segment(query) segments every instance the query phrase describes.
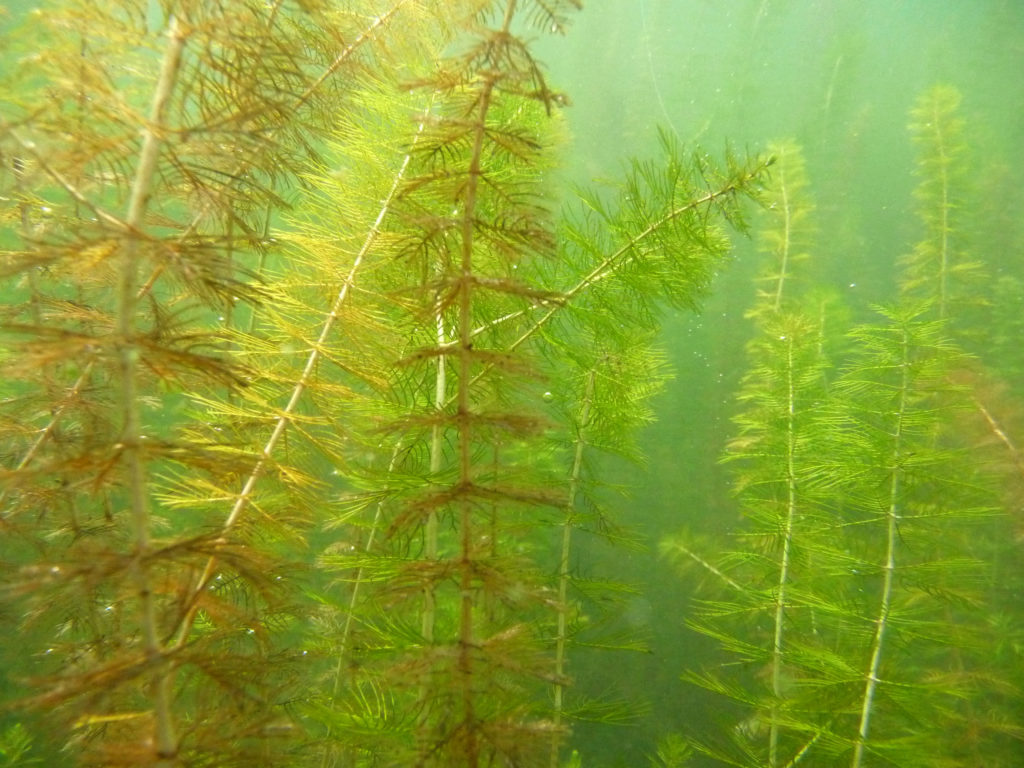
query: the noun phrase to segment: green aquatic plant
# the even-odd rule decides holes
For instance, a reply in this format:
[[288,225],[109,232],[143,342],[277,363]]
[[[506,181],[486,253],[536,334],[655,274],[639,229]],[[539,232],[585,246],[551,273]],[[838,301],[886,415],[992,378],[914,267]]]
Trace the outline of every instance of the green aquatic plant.
[[[950,337],[948,320],[929,319],[935,305],[926,301],[881,310],[881,322],[857,327],[840,341],[823,311],[795,312],[802,303],[780,291],[791,252],[786,206],[770,206],[781,194],[778,174],[766,191],[773,290],[761,292],[754,312],[758,332],[748,351],[753,364],[736,399],[744,406],[736,420],[740,431],[728,446],[727,459],[736,463],[735,486],[745,519],[731,532],[734,543],[717,553],[686,538],[666,538],[663,553],[708,576],[691,626],[718,641],[728,660],[719,671],[689,672],[687,679],[738,704],[746,717],[725,735],[693,737],[691,744],[717,761],[735,765],[870,765],[882,760],[901,765],[959,764],[957,760],[994,761],[998,753],[965,746],[965,722],[977,722],[977,697],[992,671],[976,654],[986,617],[984,538],[998,516],[985,463],[970,460],[954,434],[971,401],[970,390],[948,378],[968,361]],[[841,350],[848,359],[835,373],[824,352]]]
[[[320,565],[351,588],[341,638],[334,651],[347,680],[311,714],[328,725],[330,739],[356,739],[367,757],[372,748],[412,764],[463,763],[505,754],[511,759],[538,760],[542,743],[556,761],[567,718],[581,716],[579,708],[565,706],[566,658],[575,625],[566,562],[576,529],[616,536],[609,518],[592,504],[594,451],[626,452],[626,432],[645,419],[640,404],[661,385],[657,359],[636,342],[650,331],[659,297],[688,307],[697,304],[728,245],[720,222],[739,217],[738,199],[752,190],[764,162],[717,171],[666,142],[663,162],[636,163],[617,197],[587,197],[556,240],[543,172],[551,127],[546,106],[558,100],[544,88],[521,89],[526,49],[498,58],[508,72],[479,76],[477,55],[488,46],[519,45],[502,30],[480,27],[465,43],[472,55],[446,63],[445,82],[464,83],[449,95],[436,89],[419,100],[431,110],[419,119],[407,161],[394,149],[388,153],[404,171],[394,184],[393,207],[363,273],[359,291],[392,341],[370,350],[382,375],[367,399],[320,406],[366,453],[342,468],[353,492],[327,523],[346,543],[361,537],[361,546],[329,547]],[[314,263],[345,257],[331,245],[339,221],[328,207],[339,187],[332,173],[310,179],[322,191],[324,220],[310,225],[300,244]],[[373,734],[343,734],[368,689],[395,703],[387,711],[413,713]],[[467,175],[481,177],[470,224],[463,221]],[[472,275],[462,276],[465,237],[471,237]],[[474,119],[484,132],[478,144],[465,138]],[[547,685],[554,691],[551,707],[537,696]],[[485,100],[477,90],[496,78]],[[345,405],[361,409],[355,423]],[[468,306],[458,290],[473,292]]]
[[[700,555],[721,575],[717,589],[698,603],[700,618],[693,626],[718,640],[735,661],[721,673],[690,673],[691,680],[753,711],[723,740],[696,739],[693,746],[722,762],[740,765],[868,765],[881,758],[900,765],[935,765],[935,754],[956,755],[956,748],[946,741],[960,722],[958,707],[978,694],[971,677],[985,672],[972,658],[984,612],[983,569],[972,543],[992,521],[991,498],[980,470],[940,437],[968,402],[944,377],[963,355],[945,335],[943,322],[925,320],[927,306],[884,310],[885,323],[854,328],[848,338],[855,355],[825,393],[812,325],[802,368],[793,369],[792,341],[800,338],[793,327],[775,325],[775,347],[747,380],[742,396],[754,405],[739,418],[743,431],[729,448],[745,465],[736,476],[747,520],[735,534],[740,545],[721,555]],[[665,540],[663,551],[693,560],[688,544]],[[802,407],[791,407],[793,392],[806,397]]]
[[4,238],[5,435],[11,447],[3,472],[5,595],[24,617],[20,629],[37,661],[22,684],[23,706],[44,709],[51,733],[81,764],[170,766],[192,761],[253,765],[272,763],[292,727],[280,706],[289,686],[281,631],[294,620],[280,566],[290,519],[241,515],[250,491],[235,494],[234,483],[269,459],[224,439],[223,425],[191,421],[186,395],[199,401],[266,385],[230,356],[223,329],[264,296],[255,275],[273,245],[266,235],[334,111],[345,102],[344,79],[386,52],[381,45],[402,2],[378,15],[339,14],[317,4],[276,2],[261,6],[227,1],[157,7],[133,2],[66,4],[26,19],[19,45],[27,52],[6,84],[0,138],[8,230]]
[[[1020,474],[1011,407],[996,387],[984,383],[1012,368],[1015,354],[1000,347],[1008,328],[1012,331],[1019,313],[1007,312],[1007,288],[1012,293],[1014,278],[1001,276],[988,291],[981,288],[988,271],[986,264],[969,253],[978,233],[968,229],[983,204],[968,194],[978,181],[969,147],[971,136],[960,113],[960,91],[949,85],[937,85],[924,92],[911,112],[910,133],[918,150],[917,172],[920,182],[915,194],[925,236],[904,261],[899,285],[905,294],[927,297],[938,309],[939,316],[947,318],[959,341],[978,351],[981,361],[969,360],[949,374],[966,392],[971,412],[960,416],[960,435],[950,443],[973,452],[976,467],[985,467],[991,483],[1000,479],[1005,489],[1003,507],[981,534],[965,545],[965,550],[987,564],[987,615],[979,619],[980,645],[999,646],[1003,642],[997,635],[1013,611],[1007,611],[1001,589],[1014,589],[1016,569],[1007,565],[1017,561],[1019,548],[1011,544],[1013,498]],[[1003,705],[1020,699],[1020,683],[1007,684],[1015,676],[992,666],[993,658],[970,648],[960,648],[953,662],[972,695],[951,713],[950,731],[959,734],[949,753],[965,761],[999,765],[1007,752],[997,747],[1009,737]],[[988,700],[984,706],[978,704],[981,696]]]
[[914,192],[918,213],[924,232],[912,251],[901,260],[900,291],[907,297],[932,301],[939,318],[954,318],[969,306],[979,304],[985,273],[984,265],[967,251],[966,195],[970,169],[964,119],[960,115],[961,94],[954,86],[936,84],[919,97],[910,113],[909,133],[918,152],[915,173],[920,182]]
[[[648,402],[666,380],[665,360],[647,344],[638,343],[637,335],[618,337],[596,337],[572,348],[561,348],[569,362],[558,379],[569,384],[561,393],[556,407],[563,412],[564,424],[570,431],[558,440],[569,461],[565,512],[558,555],[553,720],[559,727],[564,717],[610,720],[621,716],[614,706],[600,714],[593,706],[568,707],[565,695],[569,651],[578,639],[591,647],[606,642],[624,649],[630,641],[598,636],[583,620],[578,604],[599,590],[609,594],[628,587],[611,583],[597,586],[572,573],[573,542],[581,535],[600,538],[618,546],[631,546],[620,520],[601,500],[601,465],[611,455],[641,460],[631,439],[639,427],[653,419]],[[552,739],[552,766],[557,765],[557,745],[561,739]]]
[[754,712],[746,716],[755,728],[739,728],[731,734],[732,746],[716,746],[700,740],[694,746],[721,759],[742,760],[751,765],[786,765],[821,725],[804,711],[807,703],[796,684],[813,678],[818,670],[812,660],[819,637],[820,610],[814,607],[815,598],[807,593],[808,583],[821,567],[821,552],[828,548],[832,527],[816,486],[823,481],[815,452],[825,432],[815,417],[823,402],[826,361],[820,350],[820,328],[797,312],[765,317],[748,353],[753,363],[738,398],[746,407],[736,419],[740,432],[728,445],[727,460],[736,463],[736,489],[745,520],[724,552],[697,551],[686,539],[666,538],[661,551],[681,564],[687,562],[711,574],[712,587],[707,589],[690,626],[714,638],[739,659],[744,675],[691,674],[689,679],[710,690],[728,696]]
[[682,768],[689,763],[693,753],[692,749],[683,738],[676,735],[670,735],[659,743],[656,754],[650,761],[652,768]]
[[[809,258],[805,250],[812,208],[805,189],[808,185],[800,146],[791,143],[774,145],[775,166],[761,197],[764,208],[759,236],[767,265],[762,269],[755,306],[749,314],[757,319],[756,336],[747,349],[750,366],[737,399],[745,407],[735,419],[740,431],[727,447],[726,459],[735,465],[735,487],[746,521],[728,555],[700,552],[682,536],[662,541],[662,554],[710,572],[717,587],[725,589],[724,597],[703,602],[702,617],[691,623],[696,629],[717,639],[741,657],[745,666],[764,669],[767,691],[758,684],[741,688],[716,676],[694,676],[694,681],[756,710],[750,719],[767,733],[765,754],[756,753],[743,730],[737,732],[736,748],[755,764],[784,765],[783,751],[791,754],[802,746],[783,739],[783,731],[793,724],[783,715],[792,697],[794,677],[808,672],[799,668],[799,654],[790,647],[789,633],[813,633],[813,616],[797,589],[814,569],[814,551],[822,546],[828,526],[821,520],[820,501],[812,492],[816,475],[814,449],[823,432],[814,417],[824,398],[827,361],[823,352],[822,328],[815,320],[793,309],[800,302],[792,295],[797,266]],[[725,752],[703,743],[698,748],[724,758]],[[771,627],[766,633],[748,634],[756,624]],[[806,636],[791,645],[808,642]]]
[[32,747],[32,740],[24,726],[19,723],[14,723],[3,730],[0,734],[0,764],[5,768],[26,768],[41,764],[41,759],[31,755]]
[[[862,596],[853,594],[861,627],[848,618],[843,624],[851,637],[860,637],[861,691],[856,708],[856,734],[852,741],[851,766],[865,765],[879,757],[910,765],[943,737],[952,704],[970,694],[964,683],[969,675],[949,675],[944,670],[955,669],[958,655],[974,643],[970,628],[978,623],[980,564],[967,544],[985,526],[993,511],[976,469],[941,437],[952,423],[951,414],[966,407],[962,392],[948,383],[948,372],[963,356],[948,338],[944,322],[923,319],[931,308],[924,304],[882,312],[888,325],[860,327],[852,333],[861,354],[835,385],[834,413],[830,418],[836,443],[850,447],[860,470],[844,463],[842,497],[855,502],[847,507],[845,527],[849,530],[849,565]],[[935,764],[931,755],[922,764]]]
[[794,276],[799,276],[799,266],[808,260],[814,229],[812,219],[814,208],[807,190],[808,184],[802,148],[793,141],[770,144],[768,150],[776,160],[773,167],[772,180],[761,197],[765,210],[758,232],[759,247],[766,255],[764,268],[758,278],[758,298],[750,314],[756,317],[766,312],[778,313],[784,309],[784,299],[789,298],[791,304],[799,292],[792,287]]
[[43,710],[53,740],[80,764],[410,765],[557,764],[569,721],[584,708],[566,703],[567,657],[576,629],[572,591],[591,589],[566,568],[576,531],[623,538],[598,498],[597,454],[632,454],[627,433],[646,421],[645,401],[665,380],[660,357],[648,348],[661,302],[696,308],[728,249],[727,224],[742,224],[742,199],[754,192],[768,161],[713,163],[665,139],[661,160],[633,164],[618,193],[586,195],[559,228],[549,161],[561,138],[556,113],[566,100],[549,86],[522,30],[560,31],[578,4],[571,0],[442,4],[398,0],[381,8],[278,2],[259,7],[226,1],[150,8],[134,3],[63,5],[36,29],[41,59],[15,77],[0,124],[5,203],[4,432],[12,448],[3,468],[4,599],[37,654],[16,702]]

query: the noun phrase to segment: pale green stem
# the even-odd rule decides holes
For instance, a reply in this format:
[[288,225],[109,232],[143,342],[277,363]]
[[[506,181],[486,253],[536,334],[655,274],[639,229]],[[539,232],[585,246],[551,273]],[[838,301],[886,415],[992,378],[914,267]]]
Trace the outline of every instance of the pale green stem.
[[883,651],[883,645],[892,604],[896,565],[896,554],[899,535],[898,525],[900,517],[901,469],[899,465],[902,449],[904,418],[906,414],[909,383],[909,338],[905,330],[902,345],[902,377],[892,453],[894,463],[890,484],[887,518],[887,551],[883,568],[884,572],[879,611],[875,623],[875,632],[862,702],[858,735],[850,768],[861,768],[868,738]]
[[1024,459],[1022,459],[1021,453],[1011,438],[992,414],[977,398],[972,396],[972,400],[986,421],[990,429],[999,441],[1003,443],[1009,453],[1018,473],[1024,476]]
[[[436,596],[433,584],[428,584],[424,589],[424,602],[422,620],[422,633],[425,643],[429,644],[434,641],[434,628],[436,616]],[[429,560],[436,560],[438,556],[438,518],[435,510],[431,510],[426,518],[424,534],[424,557]],[[430,458],[430,476],[435,477],[441,468],[443,456],[443,430],[439,422],[432,427]],[[439,354],[435,380],[434,409],[439,412],[444,408],[446,394],[446,379],[445,356]],[[438,345],[442,345],[446,340],[445,324],[439,303],[436,312],[436,329]]]
[[778,763],[778,751],[779,729],[777,721],[779,703],[782,698],[782,678],[785,613],[790,571],[793,534],[796,517],[796,471],[795,466],[796,436],[795,432],[796,406],[796,386],[794,378],[793,333],[786,336],[787,411],[786,415],[787,441],[786,471],[787,499],[786,517],[783,529],[783,548],[780,564],[776,603],[772,658],[772,686],[773,700],[769,739],[769,768],[775,768]]
[[[257,484],[291,421],[291,417],[312,379],[323,350],[327,345],[330,335],[355,284],[356,277],[368,253],[379,235],[382,224],[392,205],[411,160],[411,152],[404,157],[391,187],[325,318],[318,337],[310,350],[304,367],[292,390],[287,403],[281,411],[263,448],[253,468],[243,484],[221,529],[223,535],[230,531],[248,505]],[[216,555],[212,555],[208,560],[200,577],[194,586],[189,601],[189,608],[176,632],[175,647],[179,647],[186,642],[198,609],[197,599],[215,575],[218,561]],[[421,123],[416,137],[418,141],[425,123]]]
[[825,731],[819,731],[810,739],[795,753],[794,757],[785,764],[782,768],[791,768],[801,762],[801,760],[809,754],[811,749],[820,738]]
[[554,696],[554,728],[552,734],[550,757],[550,768],[557,768],[559,748],[561,743],[561,726],[563,714],[563,703],[566,642],[567,642],[568,588],[570,577],[570,562],[572,530],[575,523],[575,510],[581,479],[584,452],[587,444],[586,433],[589,425],[596,375],[596,371],[592,368],[587,375],[581,413],[577,426],[574,457],[569,479],[565,519],[563,524],[559,570]]
[[[465,205],[462,214],[462,245],[458,295],[458,331],[459,337],[457,403],[459,483],[462,488],[470,488],[473,482],[471,413],[472,335],[473,251],[477,188],[481,171],[481,161],[486,121],[494,86],[494,79],[486,79],[479,97],[479,114],[474,130],[475,134],[465,195]],[[463,495],[459,505],[458,525],[460,545],[458,670],[462,688],[462,705],[465,733],[466,768],[477,768],[479,759],[479,736],[476,722],[473,671],[474,624],[473,589],[474,561],[473,542],[473,503]]]
[[691,559],[703,568],[721,580],[732,589],[741,594],[745,593],[749,590],[733,579],[706,559],[687,547],[679,540],[672,540],[663,545],[662,551],[677,550]]
[[790,251],[792,246],[791,241],[792,213],[789,198],[789,191],[786,184],[785,171],[785,163],[779,163],[780,182],[779,186],[782,197],[783,233],[782,247],[780,255],[779,273],[773,305],[773,309],[776,313],[780,310],[789,264]]
[[[429,582],[423,587],[423,603],[421,619],[421,633],[426,646],[434,644],[437,607],[436,584]],[[435,562],[438,558],[439,518],[436,510],[431,509],[428,513],[424,525],[424,559]],[[442,426],[439,422],[432,427],[430,450],[430,472],[432,477],[436,477],[442,466],[443,457],[444,433]],[[446,357],[440,354],[437,358],[438,364],[435,378],[434,407],[439,416],[444,406],[446,391]],[[419,722],[422,727],[428,722],[434,681],[429,677],[421,687],[419,694]],[[446,333],[439,297],[435,312],[437,341],[439,345],[445,341]]]

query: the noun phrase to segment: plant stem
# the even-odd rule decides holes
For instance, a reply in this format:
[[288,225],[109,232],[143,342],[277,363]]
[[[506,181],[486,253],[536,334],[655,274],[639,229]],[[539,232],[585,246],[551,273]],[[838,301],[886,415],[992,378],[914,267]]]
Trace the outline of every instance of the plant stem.
[[[436,599],[435,588],[431,583],[424,588],[424,602],[421,626],[424,643],[431,644],[434,639],[434,627],[436,616]],[[438,518],[436,510],[430,510],[425,523],[424,538],[424,557],[429,560],[436,560],[438,556]],[[441,423],[437,423],[432,427],[429,470],[432,477],[436,477],[442,466],[443,452],[443,432]],[[439,412],[443,410],[446,397],[446,375],[445,356],[439,354],[435,379],[434,408]],[[443,344],[447,335],[439,296],[436,313],[436,328],[438,345]]]
[[893,469],[891,476],[887,514],[887,549],[883,570],[884,574],[879,611],[875,623],[876,627],[862,701],[860,720],[857,739],[850,768],[861,768],[868,737],[883,650],[883,644],[891,608],[896,566],[896,551],[899,534],[898,526],[901,509],[900,504],[902,471],[899,464],[901,456],[908,395],[910,362],[909,358],[910,342],[908,331],[904,327],[901,346],[901,382],[892,449]]
[[[795,424],[796,414],[793,346],[795,342],[793,333],[786,333],[786,371],[787,401],[786,424],[787,435],[786,452],[786,474],[787,496],[786,518],[783,529],[783,548],[780,565],[777,592],[772,653],[772,686],[773,700],[769,739],[769,768],[775,768],[778,763],[778,742],[779,738],[778,707],[782,697],[782,668],[785,613],[791,558],[793,534],[796,517],[796,492],[795,459],[796,443]],[[781,292],[776,297],[777,303],[781,298]]]
[[572,529],[574,524],[575,509],[581,478],[583,455],[587,444],[586,433],[589,425],[597,369],[592,368],[587,375],[581,413],[577,425],[574,458],[569,480],[565,519],[563,524],[559,570],[554,696],[554,728],[552,734],[550,758],[550,768],[557,768],[559,748],[561,741],[561,728],[563,708],[565,649],[567,636],[568,592]]
[[[117,327],[119,346],[118,362],[123,423],[120,444],[123,458],[127,467],[134,540],[133,568],[139,604],[139,623],[145,654],[149,662],[156,663],[165,656],[159,635],[156,603],[146,562],[150,548],[150,519],[148,499],[146,458],[143,451],[138,376],[139,350],[136,341],[135,317],[137,300],[136,289],[139,267],[139,244],[143,236],[144,222],[160,152],[165,112],[179,72],[186,37],[173,15],[169,20],[168,41],[147,124],[143,130],[143,142],[129,201],[126,223],[129,230],[124,241],[119,278]],[[173,680],[169,670],[161,664],[154,673],[151,681],[156,733],[155,745],[156,768],[169,768],[176,761],[177,743],[171,710]]]
[[[357,275],[368,253],[380,234],[382,224],[392,205],[412,158],[411,149],[405,156],[391,187],[325,318],[316,342],[311,348],[302,372],[293,387],[287,402],[277,418],[256,462],[242,486],[221,528],[222,536],[230,531],[248,505],[257,483],[262,476],[291,420],[291,414],[295,411],[312,379],[322,352],[355,284]],[[215,554],[208,559],[201,575],[192,589],[188,608],[176,630],[175,648],[181,647],[187,640],[198,609],[198,598],[215,575],[218,560]],[[413,146],[420,136],[425,123],[421,122]]]
[[481,169],[482,148],[486,130],[486,119],[495,83],[494,77],[487,77],[479,97],[479,114],[474,129],[474,141],[467,181],[461,227],[461,256],[457,305],[459,338],[457,403],[459,483],[464,492],[459,503],[458,527],[460,544],[458,668],[461,680],[466,765],[470,768],[478,767],[478,751],[473,688],[473,580],[474,570],[472,502],[466,494],[473,484],[471,412],[472,334],[473,254],[476,196]]
[[773,310],[779,313],[789,265],[792,234],[792,212],[789,199],[789,189],[786,182],[786,163],[779,163],[779,189],[781,196],[781,202],[783,221],[783,233],[781,250],[779,254],[780,261],[778,278],[773,303]]

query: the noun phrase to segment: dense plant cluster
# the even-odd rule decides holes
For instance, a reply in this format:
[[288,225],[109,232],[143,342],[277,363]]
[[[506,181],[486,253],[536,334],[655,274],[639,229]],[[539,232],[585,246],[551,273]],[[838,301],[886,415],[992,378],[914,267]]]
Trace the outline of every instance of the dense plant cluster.
[[564,97],[549,84],[524,35],[562,31],[577,0],[146,2],[68,3],[25,15],[6,55],[0,133],[3,271],[3,598],[11,632],[23,638],[19,664],[9,664],[12,754],[22,755],[31,732],[48,760],[80,765],[557,766],[570,719],[580,714],[567,689],[569,651],[584,627],[574,606],[586,584],[569,570],[574,535],[620,536],[609,512],[593,495],[597,453],[631,454],[629,431],[648,420],[646,401],[666,376],[651,343],[660,302],[695,307],[728,247],[724,232],[768,162],[727,160],[721,169],[665,140],[660,163],[633,165],[619,191],[584,197],[561,210],[549,175]]
[[722,672],[687,673],[694,682],[736,702],[746,715],[730,733],[697,736],[692,746],[721,764],[753,766],[1012,765],[1019,761],[1022,732],[1013,711],[1020,703],[1019,677],[993,649],[1019,642],[1018,613],[1006,600],[1019,586],[1019,466],[1008,400],[978,382],[999,376],[968,352],[980,336],[975,313],[985,266],[966,252],[968,154],[957,89],[943,85],[928,89],[913,106],[909,131],[918,152],[916,199],[922,238],[899,263],[900,302],[874,309],[878,319],[848,329],[835,297],[790,287],[815,250],[808,182],[799,145],[781,145],[760,235],[766,256],[763,285],[751,314],[758,323],[748,349],[750,366],[738,397],[742,406],[725,459],[735,465],[734,486],[745,520],[717,550],[686,535],[665,539],[662,550],[679,563],[711,575],[701,594],[694,628],[718,640],[726,655]]

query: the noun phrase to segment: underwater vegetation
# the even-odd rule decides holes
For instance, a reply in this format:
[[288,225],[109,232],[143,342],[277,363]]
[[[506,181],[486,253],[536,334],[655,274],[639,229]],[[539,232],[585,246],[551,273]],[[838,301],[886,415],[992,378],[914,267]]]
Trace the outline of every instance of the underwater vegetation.
[[614,717],[615,705],[573,700],[566,662],[586,626],[577,608],[581,594],[617,588],[576,577],[570,566],[575,536],[626,538],[594,491],[597,454],[633,455],[630,433],[651,418],[645,403],[667,377],[653,342],[660,305],[695,308],[729,246],[726,229],[743,225],[739,203],[755,191],[771,160],[691,157],[665,136],[659,162],[635,162],[617,189],[575,195],[561,208],[550,169],[563,140],[557,111],[566,103],[530,50],[532,36],[563,30],[576,0],[360,3],[208,1],[155,4],[127,1],[101,4],[69,2],[25,14],[7,46],[0,134],[3,203],[3,614],[22,645],[5,665],[12,750],[30,733],[44,758],[77,765],[557,766],[572,717]]
[[909,132],[917,150],[915,197],[921,238],[899,262],[899,301],[874,308],[876,319],[851,326],[836,297],[800,288],[799,275],[815,257],[814,212],[800,146],[789,142],[774,149],[779,160],[764,195],[767,205],[759,232],[765,262],[751,315],[757,324],[748,348],[749,367],[738,396],[741,406],[724,460],[734,465],[734,488],[744,516],[727,543],[716,544],[691,532],[664,539],[661,551],[687,571],[704,574],[691,627],[717,641],[724,655],[717,668],[687,671],[685,678],[736,703],[741,720],[724,732],[695,735],[690,746],[719,764],[753,766],[1014,765],[1021,757],[1020,680],[1013,664],[1004,668],[1006,644],[1019,637],[1019,613],[1012,595],[1019,590],[1019,454],[1005,422],[989,408],[1012,415],[1012,405],[978,385],[984,363],[968,351],[980,336],[970,309],[981,303],[984,264],[966,253],[967,143],[957,89],[941,84],[923,93],[910,112]]
[[841,300],[811,288],[818,250],[813,191],[798,143],[777,143],[761,155],[712,157],[666,130],[649,137],[653,156],[625,161],[617,181],[573,190],[558,169],[570,146],[561,93],[534,50],[573,22],[580,0],[111,0],[62,0],[40,9],[7,9],[0,58],[0,615],[8,641],[0,646],[0,765],[377,767],[601,766],[601,756],[570,740],[575,723],[627,724],[643,714],[639,704],[576,691],[574,652],[644,650],[643,638],[609,619],[633,594],[616,576],[577,567],[581,541],[643,551],[606,468],[644,459],[636,438],[673,374],[658,341],[664,310],[698,311],[738,234],[752,233],[763,251],[746,376],[727,458],[744,518],[726,541],[695,532],[665,539],[662,550],[701,579],[690,624],[721,644],[720,666],[682,670],[689,681],[723,696],[724,729],[670,734],[637,760],[666,768],[705,761],[747,766],[1014,765],[1021,752],[1020,493],[1024,478],[1006,386],[1021,359],[1008,330],[1003,355],[987,355],[986,325],[1012,328],[1016,283],[1008,276],[984,303],[985,259],[971,250],[969,129],[952,86],[930,88],[911,109],[919,237],[899,263],[900,300],[852,327]]

